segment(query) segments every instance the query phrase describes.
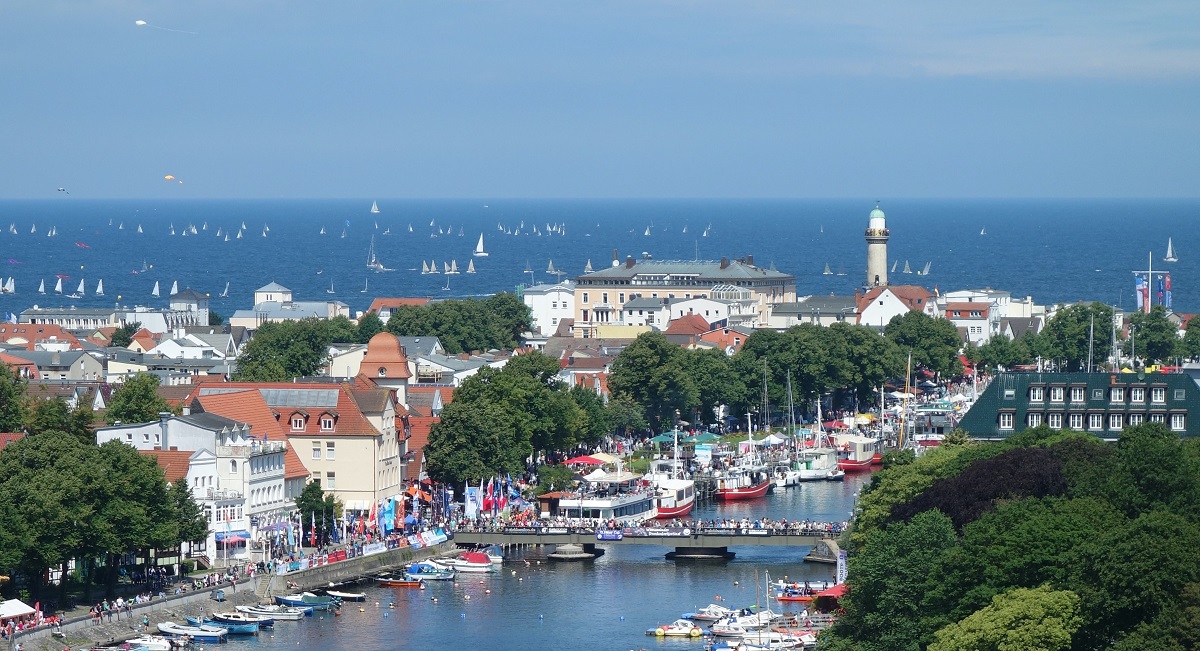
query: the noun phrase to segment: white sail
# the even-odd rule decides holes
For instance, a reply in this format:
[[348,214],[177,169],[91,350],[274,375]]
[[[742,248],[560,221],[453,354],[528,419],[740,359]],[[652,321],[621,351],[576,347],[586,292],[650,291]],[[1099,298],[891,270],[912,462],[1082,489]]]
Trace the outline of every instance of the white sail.
[[484,246],[484,236],[481,232],[478,241],[473,254],[476,257],[487,257],[489,254],[485,251]]
[[823,275],[832,275],[832,272],[828,263],[827,262],[824,268]]
[[650,227],[647,227],[645,230],[644,234],[645,236],[649,236],[651,235],[651,231]]
[[33,234],[37,232],[36,225],[37,224],[33,224],[31,227],[31,229],[30,233]]
[[104,294],[103,283],[102,279],[98,280],[97,288],[95,292],[95,296],[103,296]]
[[326,230],[324,226],[322,226],[319,233],[321,235],[326,235]]
[[422,261],[422,268],[421,273],[424,274],[428,274],[429,272],[429,268],[427,263],[423,260]]
[[895,260],[891,268],[890,273],[895,273],[898,264],[898,260]]
[[334,294],[335,292],[333,279],[331,279],[331,281],[330,288],[325,292],[329,294]]
[[374,200],[370,209],[370,213],[375,214],[381,213],[378,207],[376,200],[375,202]]
[[443,263],[443,269],[445,274],[447,274],[451,273],[450,268],[448,263],[444,262]]
[[223,298],[228,297],[229,287],[230,285],[228,281],[223,291],[223,292],[218,296]]
[[56,284],[54,292],[58,294],[63,294],[62,282],[62,278],[58,278]]
[[593,268],[590,259],[588,259],[586,264],[585,266],[584,273],[593,273]]
[[473,260],[469,260],[467,270],[466,268],[466,273],[471,274],[477,273],[474,267]]
[[143,233],[143,230],[141,225],[139,224],[137,228],[137,233]]
[[456,260],[452,260],[451,262],[450,273],[457,274],[459,273],[457,266]]
[[438,268],[436,261],[431,260],[429,264],[429,273],[434,274],[439,274],[441,273]]
[[230,238],[229,238],[228,234],[225,234],[224,239],[225,242],[228,242]]
[[38,292],[40,294],[45,294],[45,287],[44,280],[43,278],[40,282]]
[[179,291],[178,289],[178,285],[177,281],[173,281],[171,288],[170,295],[171,296],[177,295]]
[[236,239],[242,239],[243,235],[243,231],[241,230],[239,230],[236,235]]
[[124,230],[124,225],[122,221],[119,225],[118,230]]
[[159,282],[155,281],[151,294],[156,298],[160,296]]
[[913,273],[910,267],[908,260],[906,260],[902,273],[909,274]]
[[364,280],[364,287],[360,292],[360,293],[364,293],[368,292],[369,282],[369,278],[365,277]]
[[1176,262],[1178,259],[1173,249],[1173,243],[1171,238],[1169,236],[1168,240],[1168,244],[1166,256],[1164,257],[1164,261],[1169,262]]
[[4,288],[5,292],[9,294],[15,294],[15,282],[14,278],[10,277],[6,281]]
[[925,266],[921,273],[921,275],[928,276],[930,272],[931,265],[931,261],[925,265]]
[[85,283],[84,279],[81,279],[75,294],[81,297],[85,296],[86,292],[85,287]]
[[244,230],[247,228],[245,223],[243,220],[241,223],[240,230]]

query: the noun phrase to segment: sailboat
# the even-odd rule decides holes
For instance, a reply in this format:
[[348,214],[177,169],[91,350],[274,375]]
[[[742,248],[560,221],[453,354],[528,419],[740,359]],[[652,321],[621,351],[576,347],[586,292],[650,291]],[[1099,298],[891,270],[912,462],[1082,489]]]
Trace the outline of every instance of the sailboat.
[[409,224],[408,227],[408,232],[411,233],[413,232],[413,228],[411,224]]
[[925,265],[922,271],[918,272],[918,275],[928,276],[930,272],[931,265],[931,261]]
[[243,231],[241,230],[239,230],[236,235],[236,238],[234,239],[242,239],[243,235]]
[[481,233],[474,251],[472,256],[479,257],[487,257],[489,254],[485,251],[484,246],[484,237],[482,233]]
[[37,224],[33,224],[31,227],[31,231],[30,232],[31,234],[35,234],[37,232],[36,225]]
[[39,286],[38,293],[43,295],[46,293],[45,290],[44,280],[43,278],[40,282]]
[[54,292],[61,295],[63,293],[62,282],[62,278],[58,278],[56,284]]
[[118,230],[124,230],[124,226],[123,222],[121,222],[118,227]]
[[832,275],[832,272],[828,263],[827,262],[824,268],[823,275]]
[[322,226],[320,230],[319,234],[323,236],[326,235],[326,230],[324,226]]
[[368,269],[377,272],[391,271],[391,269],[386,268],[381,261],[378,260],[375,254],[374,247],[374,237],[372,234],[367,263],[366,265]]
[[445,262],[443,262],[443,273],[447,275],[452,274],[449,264]]
[[891,268],[890,273],[894,273],[896,272],[896,268],[898,264],[898,260],[895,260]]
[[[155,281],[153,288],[151,293],[153,297],[160,297],[160,291],[159,282]],[[59,290],[61,294],[61,280]]]
[[226,233],[224,236],[224,241],[227,242],[230,240],[229,235]]
[[421,274],[426,274],[430,273],[428,264],[423,260],[422,261],[422,267]]
[[371,214],[379,214],[380,212],[376,201],[373,201],[370,211]]
[[223,291],[219,296],[219,297],[224,298],[228,297],[229,287],[230,285],[228,281]]
[[368,284],[369,278],[365,276],[364,281],[364,287],[360,292],[360,293],[364,293],[368,292],[369,282]]
[[686,234],[688,231],[688,227],[686,224],[683,228],[682,233]]
[[1168,241],[1167,253],[1164,258],[1164,262],[1176,262],[1178,259],[1173,249],[1173,243],[1171,238],[1169,236]]
[[176,233],[172,223],[170,226],[170,235],[174,236]]
[[137,228],[137,233],[141,234],[143,231],[142,226],[139,224]]
[[330,294],[334,294],[335,292],[333,279],[331,277],[331,281],[330,288],[326,290],[326,293]]
[[436,261],[431,260],[429,264],[429,274],[439,274],[441,273],[438,268]]
[[75,293],[68,296],[68,298],[78,299],[84,297],[86,293],[85,287],[85,283],[84,279],[81,279],[78,287]]
[[469,260],[468,262],[468,266],[465,273],[472,274],[476,273],[476,271],[473,264],[473,260]]
[[981,236],[985,236],[987,234],[986,231],[986,227],[982,227],[981,230],[980,234]]
[[97,288],[95,292],[95,296],[104,296],[103,282],[101,278],[98,282]]
[[650,227],[647,227],[645,230],[644,234],[645,236],[649,236],[651,235],[651,231]]
[[268,230],[265,226],[264,229],[261,234],[262,237],[267,237]]
[[242,221],[240,226],[240,230],[244,230],[247,228],[245,223],[246,222]]
[[10,223],[9,229],[9,233],[13,234],[17,234],[17,229],[16,231],[15,223]]
[[170,294],[168,295],[173,296],[179,293],[177,281],[173,281],[171,288]]
[[456,274],[460,273],[457,267],[456,260],[451,260],[450,269],[449,273]]
[[589,258],[585,266],[584,271],[585,274],[594,272],[590,259]]
[[3,287],[4,293],[11,294],[15,294],[15,280],[10,276]]
[[902,273],[909,274],[913,273],[910,267],[908,260],[906,260],[904,268],[903,267]]

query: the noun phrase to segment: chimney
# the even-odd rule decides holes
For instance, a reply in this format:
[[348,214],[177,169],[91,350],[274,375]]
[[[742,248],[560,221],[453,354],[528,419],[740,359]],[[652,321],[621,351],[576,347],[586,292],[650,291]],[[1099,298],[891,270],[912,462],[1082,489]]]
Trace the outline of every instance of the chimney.
[[168,423],[171,416],[171,412],[159,412],[161,437],[161,449],[168,449]]
[[729,262],[728,258],[724,257],[722,257],[720,261],[720,269],[725,269],[729,267]]
[[746,257],[746,264],[752,266],[754,265],[754,259],[752,254],[748,254]]
[[635,262],[632,256],[627,256],[625,264],[625,268],[628,269],[632,268],[635,264]]

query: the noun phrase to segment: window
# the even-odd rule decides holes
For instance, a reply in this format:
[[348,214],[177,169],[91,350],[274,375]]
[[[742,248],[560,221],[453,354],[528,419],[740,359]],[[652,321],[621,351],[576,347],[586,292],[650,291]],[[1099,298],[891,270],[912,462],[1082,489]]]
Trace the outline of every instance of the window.
[[327,472],[325,476],[326,478],[326,482],[323,488],[332,489],[336,489],[336,478],[334,472]]
[[1044,400],[1044,392],[1043,388],[1039,387],[1031,387],[1029,390],[1029,400],[1032,402],[1040,402]]
[[1145,403],[1145,389],[1138,387],[1134,387],[1130,389],[1130,402],[1137,403]]
[[1070,392],[1070,396],[1071,402],[1075,403],[1084,402],[1085,400],[1085,389],[1082,387],[1072,387]]
[[1080,413],[1073,413],[1069,415],[1069,427],[1073,430],[1081,431],[1083,428],[1084,415]]
[[144,431],[143,436],[143,443],[149,443],[149,433]]
[[1185,389],[1174,389],[1174,400],[1181,401],[1185,399],[1186,391]]
[[1013,430],[1014,414],[1007,412],[999,413],[999,429],[1004,430]]
[[558,305],[558,302],[556,301],[552,301],[552,309],[557,309]]
[[1042,414],[1038,413],[1028,413],[1027,416],[1027,423],[1028,427],[1036,427],[1041,425],[1042,421]]
[[230,472],[233,473],[237,473],[238,469],[238,465],[236,460],[230,460]]
[[1121,414],[1109,414],[1109,430],[1122,430],[1123,415]]
[[1103,415],[1098,413],[1089,414],[1089,421],[1088,430],[1097,431],[1103,429]]
[[318,486],[322,486],[322,478],[320,472],[314,472],[312,475],[312,482]]
[[331,460],[335,459],[335,443],[331,441],[326,443],[326,459]]
[[1157,423],[1161,424],[1165,422],[1165,415],[1160,413],[1150,414],[1150,422]]
[[1185,430],[1185,415],[1180,413],[1175,414],[1171,414],[1170,426],[1173,431],[1181,431]]
[[1110,392],[1110,402],[1124,402],[1125,397],[1124,388],[1112,388]]
[[387,368],[382,366],[377,369],[377,373],[378,377],[386,377],[387,375]]
[[1055,429],[1062,429],[1062,414],[1058,413],[1052,413],[1047,415],[1047,423],[1050,428]]
[[320,420],[321,430],[326,431],[332,431],[334,428],[334,419],[328,415],[324,415]]
[[133,435],[132,432],[126,432],[126,441],[132,444]]
[[1092,393],[1092,400],[1103,400],[1103,389],[1094,389]]
[[600,301],[604,304],[608,304],[608,294],[609,293],[606,292],[602,293],[602,301]]
[[302,416],[296,415],[291,418],[291,428],[294,432],[298,430],[300,431],[304,430],[305,426],[304,419]]
[[582,302],[585,304],[589,302],[589,293],[585,292],[582,295]]
[[312,459],[317,460],[322,458],[321,448],[319,443],[314,443],[312,450]]
[[1129,427],[1136,426],[1142,424],[1144,418],[1144,414],[1130,414],[1127,419]]
[[1158,404],[1163,404],[1166,400],[1165,396],[1166,392],[1166,389],[1162,387],[1155,387],[1151,389],[1151,402]]
[[1004,389],[1004,399],[1010,400],[1015,398],[1015,389]]
[[1049,391],[1049,398],[1051,402],[1062,403],[1064,400],[1064,387],[1051,387]]

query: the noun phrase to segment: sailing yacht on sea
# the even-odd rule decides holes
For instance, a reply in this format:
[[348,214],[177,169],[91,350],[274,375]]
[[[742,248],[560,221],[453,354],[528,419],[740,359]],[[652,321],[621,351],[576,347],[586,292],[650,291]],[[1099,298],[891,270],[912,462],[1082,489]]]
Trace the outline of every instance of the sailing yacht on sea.
[[228,281],[223,291],[219,296],[221,298],[227,298],[228,296],[230,283]]
[[326,290],[326,293],[330,294],[334,294],[335,292],[333,279],[331,278],[330,288]]
[[829,263],[826,263],[825,267],[824,268],[823,275],[833,275],[833,273],[830,268]]
[[44,280],[43,278],[40,282],[39,286],[38,293],[43,295],[47,292],[45,292],[45,287]]
[[[160,292],[159,281],[155,281],[151,294],[152,296],[157,298],[160,297]],[[61,294],[61,280],[59,290]]]
[[376,201],[373,201],[372,205],[369,212],[372,214],[378,214],[380,213],[380,209],[379,209]]
[[421,274],[425,275],[430,273],[428,264],[423,260],[422,261],[422,265]]
[[590,259],[588,259],[584,269],[584,274],[593,273],[594,271]]
[[141,234],[143,231],[142,226],[139,224],[137,228],[137,233]]
[[481,233],[474,251],[472,256],[479,257],[486,257],[490,254],[484,250],[484,237],[482,233]]
[[902,273],[906,274],[910,274],[913,273],[910,267],[909,262],[910,261],[906,260]]
[[469,260],[468,262],[468,266],[466,270],[467,275],[468,274],[472,274],[476,273],[476,271],[473,264],[473,260]]
[[1168,240],[1168,244],[1166,256],[1164,258],[1164,262],[1174,262],[1179,261],[1173,249],[1173,243],[1171,238],[1169,236]]
[[323,236],[326,235],[326,230],[324,226],[322,226],[320,230],[319,234]]
[[60,276],[57,280],[55,288],[55,293],[61,295],[63,292],[62,283],[62,279]]
[[378,273],[379,272],[391,271],[391,269],[386,268],[381,261],[378,260],[375,254],[374,247],[374,237],[372,234],[369,251],[368,253],[367,268]]
[[895,260],[891,268],[890,273],[895,273],[898,264],[898,260]]
[[104,296],[103,282],[101,278],[98,282],[97,288],[95,292],[95,296]]
[[171,288],[171,290],[169,296],[173,296],[179,293],[177,281],[173,281]]
[[77,299],[86,296],[85,283],[84,279],[81,279],[78,287],[75,293],[68,296],[68,298]]
[[436,261],[431,260],[429,264],[429,274],[439,274],[441,273],[438,268]]

